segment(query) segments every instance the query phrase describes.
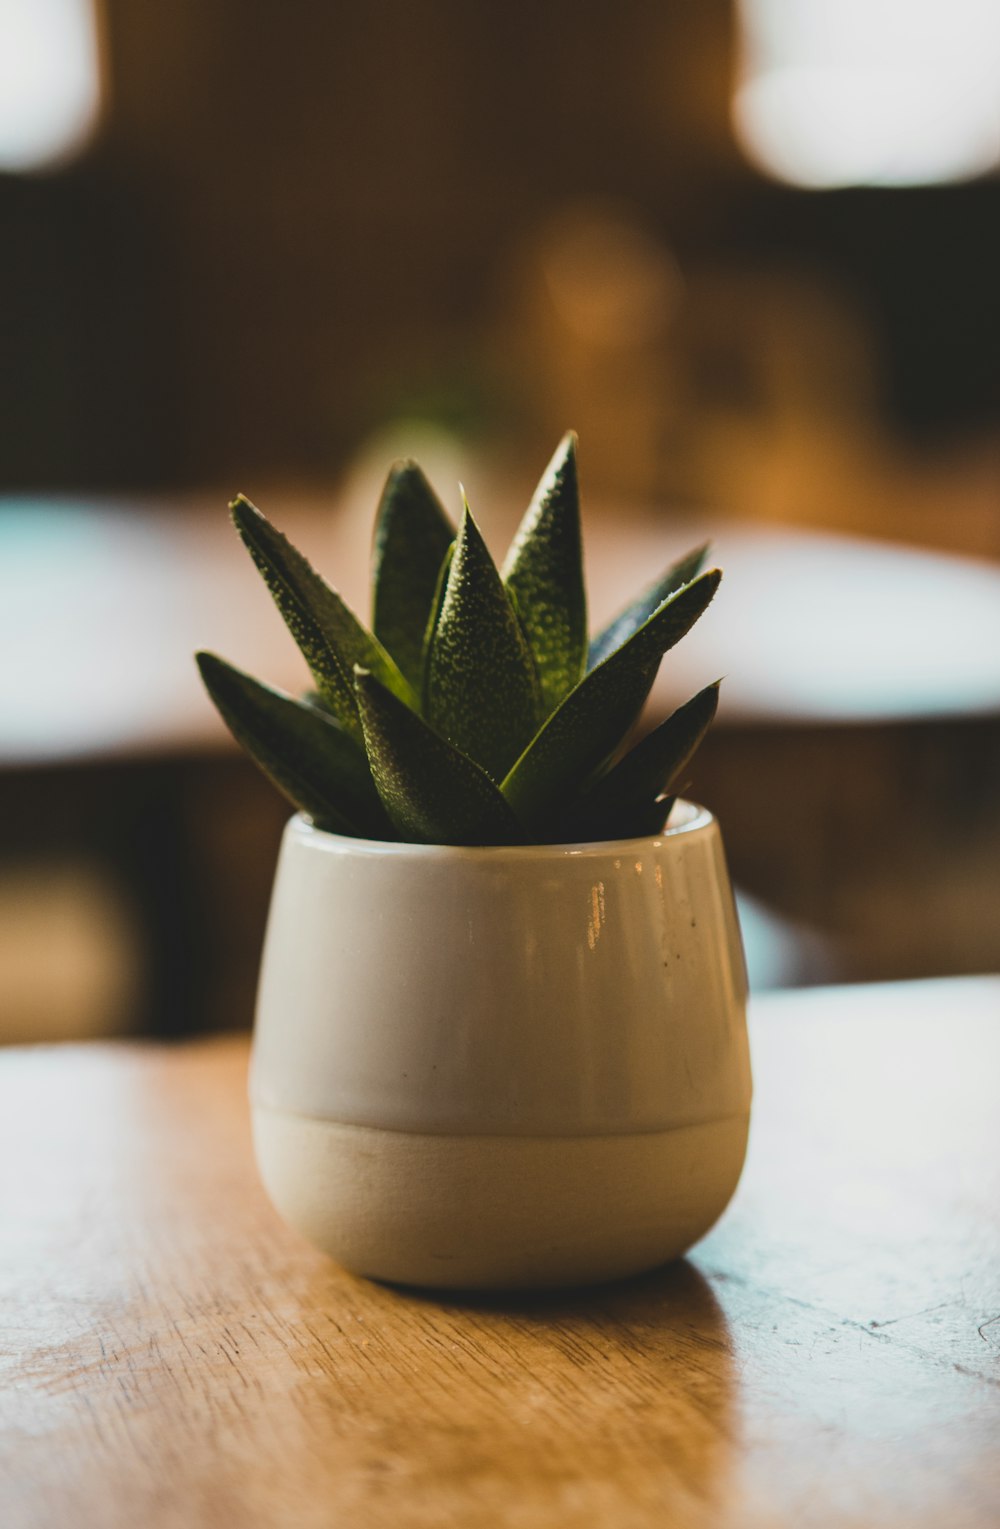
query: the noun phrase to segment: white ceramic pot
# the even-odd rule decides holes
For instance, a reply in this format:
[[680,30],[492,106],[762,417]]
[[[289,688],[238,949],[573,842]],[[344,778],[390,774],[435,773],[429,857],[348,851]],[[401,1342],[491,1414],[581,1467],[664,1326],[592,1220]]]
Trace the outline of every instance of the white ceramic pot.
[[284,836],[264,952],[251,1080],[255,1143],[263,1180],[277,1208],[292,1225],[351,1271],[385,1280],[432,1286],[499,1288],[587,1283],[638,1272],[680,1255],[710,1228],[733,1194],[744,1159],[751,1090],[745,1019],[746,971],[718,826],[709,812],[681,802],[658,838],[581,845],[459,848],[365,841],[324,833],[296,816]]

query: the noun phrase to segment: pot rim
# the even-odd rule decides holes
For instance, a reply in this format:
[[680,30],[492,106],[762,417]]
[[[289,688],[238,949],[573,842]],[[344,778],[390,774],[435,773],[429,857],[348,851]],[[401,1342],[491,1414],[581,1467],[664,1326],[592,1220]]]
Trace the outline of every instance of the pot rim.
[[294,814],[287,827],[298,840],[325,853],[376,856],[387,858],[432,858],[534,860],[626,855],[684,837],[709,833],[716,825],[716,818],[706,807],[679,797],[671,813],[671,819],[683,808],[683,819],[677,823],[669,822],[659,834],[634,838],[550,844],[500,845],[447,845],[369,839],[339,834],[319,828],[302,812]]

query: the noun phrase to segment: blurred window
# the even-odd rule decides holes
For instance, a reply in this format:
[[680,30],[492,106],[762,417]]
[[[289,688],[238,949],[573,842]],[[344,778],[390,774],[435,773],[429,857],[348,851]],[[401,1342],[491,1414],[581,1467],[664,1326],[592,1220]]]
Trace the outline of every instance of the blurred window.
[[57,166],[81,150],[92,136],[99,114],[101,87],[95,0],[0,0],[0,172],[30,172]]
[[792,184],[819,189],[855,185],[903,186],[965,180],[1000,167],[1000,0],[739,0],[742,60],[732,109],[737,138],[748,157],[766,172]]

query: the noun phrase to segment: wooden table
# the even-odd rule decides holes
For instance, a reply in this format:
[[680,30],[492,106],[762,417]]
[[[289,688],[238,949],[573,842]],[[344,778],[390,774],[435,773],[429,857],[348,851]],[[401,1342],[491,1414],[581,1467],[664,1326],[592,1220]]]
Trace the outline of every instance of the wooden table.
[[1000,977],[785,993],[757,1000],[751,1024],[757,1095],[749,1161],[735,1204],[688,1261],[622,1285],[542,1298],[458,1299],[371,1285],[344,1275],[285,1230],[263,1197],[251,1163],[244,1090],[246,1043],[235,1038],[169,1047],[107,1044],[0,1054],[3,1203],[0,1518],[6,1529],[251,1529],[348,1525],[353,1529],[635,1529],[694,1526],[991,1529],[1000,1519]]

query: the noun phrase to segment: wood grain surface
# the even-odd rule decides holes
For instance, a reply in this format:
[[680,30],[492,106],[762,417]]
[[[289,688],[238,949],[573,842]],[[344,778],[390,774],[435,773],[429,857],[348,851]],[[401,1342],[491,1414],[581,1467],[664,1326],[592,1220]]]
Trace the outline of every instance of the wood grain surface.
[[806,1526],[990,1529],[1000,1521],[1000,979],[965,980],[781,994],[757,1001],[751,1028],[757,1087],[750,1157],[734,1206],[688,1261],[633,1282],[541,1299],[458,1299],[373,1285],[345,1276],[285,1230],[262,1196],[251,1163],[245,1095],[246,1042],[232,1039],[173,1049],[109,1044],[0,1053],[2,1217],[0,1522],[8,1529],[261,1529],[266,1526],[420,1529],[598,1529]]

